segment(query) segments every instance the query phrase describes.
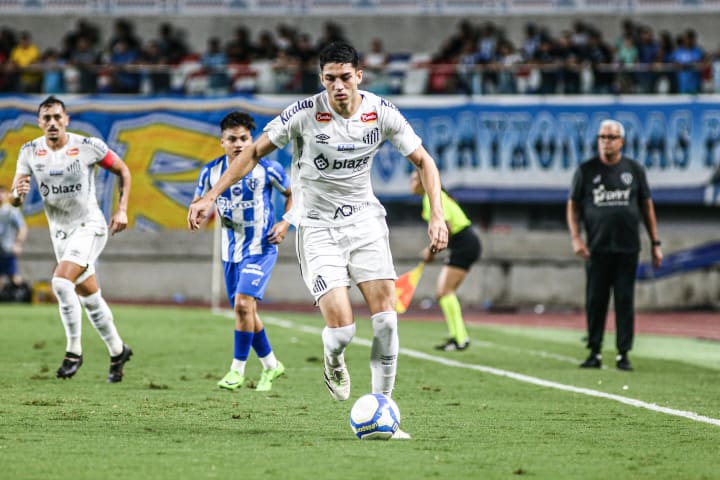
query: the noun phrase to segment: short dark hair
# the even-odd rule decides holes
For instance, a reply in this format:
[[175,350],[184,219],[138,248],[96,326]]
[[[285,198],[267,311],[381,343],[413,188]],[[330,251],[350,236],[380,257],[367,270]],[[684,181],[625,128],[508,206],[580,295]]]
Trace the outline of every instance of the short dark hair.
[[47,108],[54,105],[60,105],[63,111],[66,111],[65,103],[56,97],[51,95],[44,100],[39,104],[38,111],[38,116],[43,108]]
[[359,55],[356,49],[350,44],[344,41],[334,41],[322,49],[319,55],[319,59],[320,69],[322,70],[326,64],[331,63],[341,63],[339,64],[350,63],[355,68],[357,68],[359,64]]
[[221,131],[223,131],[241,126],[246,128],[252,133],[256,128],[255,122],[252,116],[247,113],[238,111],[233,111],[226,115],[220,122]]

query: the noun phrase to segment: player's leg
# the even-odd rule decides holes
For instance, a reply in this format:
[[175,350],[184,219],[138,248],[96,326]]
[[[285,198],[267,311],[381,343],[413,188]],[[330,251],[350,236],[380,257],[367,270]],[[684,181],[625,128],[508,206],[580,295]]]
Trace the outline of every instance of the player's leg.
[[629,359],[628,352],[632,349],[634,337],[634,294],[638,257],[637,253],[617,254],[613,279],[613,295],[615,308],[616,326],[616,340],[617,352],[616,365],[618,369],[630,371],[633,367]]
[[237,289],[237,293],[253,300],[253,315],[251,320],[249,311],[243,313],[243,328],[253,333],[251,345],[263,367],[261,376],[256,386],[256,391],[268,391],[272,389],[272,382],[284,373],[285,369],[284,365],[278,361],[270,343],[266,330],[258,312],[258,301],[263,298],[277,259],[277,250],[273,248],[263,254],[250,256],[242,262]]
[[335,400],[347,400],[350,394],[351,382],[344,355],[345,350],[352,340],[356,331],[349,295],[347,287],[336,287],[324,294],[318,301],[318,305],[325,320],[325,326],[322,332],[325,384]]
[[590,355],[580,366],[584,368],[599,368],[601,364],[601,354],[608,306],[610,294],[611,278],[611,266],[607,255],[597,254],[592,254],[586,262],[586,312],[588,333],[587,346],[590,351]]
[[338,237],[342,233],[337,229],[300,227],[297,234],[296,250],[304,282],[320,308],[325,321],[325,326],[322,332],[324,365],[324,377],[325,383],[332,397],[337,400],[346,400],[350,394],[350,376],[345,364],[344,353],[355,334],[355,327],[348,290],[350,283],[347,265],[347,253],[339,246]]
[[110,357],[109,373],[107,379],[108,383],[116,383],[122,381],[125,363],[130,360],[133,353],[129,346],[125,345],[117,330],[111,310],[102,295],[95,273],[95,263],[103,250],[107,241],[107,232],[94,227],[79,227],[68,237],[63,259],[83,267],[79,275],[74,277],[75,289],[80,302],[84,308],[89,320],[107,347]]
[[56,372],[57,378],[70,378],[75,375],[83,362],[81,338],[82,328],[82,312],[80,302],[76,292],[74,280],[82,273],[84,267],[68,261],[60,261],[54,272],[51,282],[51,286],[58,303],[60,318],[66,334],[66,353],[61,365]]
[[218,387],[233,390],[241,387],[245,381],[245,368],[254,336],[254,314],[256,307],[254,298],[238,293],[242,268],[242,263],[232,262],[223,262],[226,287],[229,301],[234,313],[233,348],[233,358],[229,370],[221,380],[217,383]]
[[438,277],[436,288],[436,294],[438,301],[440,307],[446,320],[450,334],[450,338],[448,342],[437,346],[437,349],[448,351],[457,350],[465,350],[469,345],[469,337],[464,322],[461,306],[456,294],[457,289],[464,280],[467,274],[467,270],[446,264],[442,268]]

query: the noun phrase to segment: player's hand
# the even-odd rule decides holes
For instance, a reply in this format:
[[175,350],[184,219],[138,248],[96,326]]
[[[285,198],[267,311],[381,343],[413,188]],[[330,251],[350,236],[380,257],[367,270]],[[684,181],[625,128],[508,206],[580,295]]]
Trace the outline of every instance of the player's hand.
[[13,187],[13,189],[18,196],[23,199],[29,193],[30,189],[30,177],[26,177],[18,180],[16,184]]
[[127,214],[125,210],[117,210],[113,215],[110,222],[109,227],[111,235],[113,235],[126,229],[128,224]]
[[575,255],[584,260],[586,260],[590,257],[590,253],[588,248],[584,241],[580,238],[572,238],[572,248]]
[[212,200],[206,196],[197,199],[190,204],[187,220],[189,229],[192,231],[199,230],[203,223],[207,220],[209,212],[212,206]]
[[444,220],[439,220],[431,219],[428,228],[428,233],[430,240],[430,253],[435,254],[447,248],[448,238],[448,229]]
[[660,245],[654,245],[652,249],[652,262],[655,269],[659,269],[662,264],[663,256],[662,250]]
[[431,251],[431,247],[429,246],[423,249],[420,254],[423,261],[423,262],[427,263],[431,263],[434,259],[434,255]]
[[286,220],[282,220],[275,224],[268,233],[267,237],[269,242],[272,244],[279,244],[283,241],[287,234],[289,228],[289,224]]

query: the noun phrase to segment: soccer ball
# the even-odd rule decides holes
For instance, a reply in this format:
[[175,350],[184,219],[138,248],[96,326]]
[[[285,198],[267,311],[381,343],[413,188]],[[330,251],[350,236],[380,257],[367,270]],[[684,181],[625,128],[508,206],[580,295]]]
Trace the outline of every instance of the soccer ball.
[[362,440],[370,439],[377,440],[386,440],[390,438],[399,427],[400,421],[400,412],[395,402],[388,396],[376,393],[374,394],[367,394],[360,397],[353,406],[350,413],[350,424],[353,431],[358,438]]

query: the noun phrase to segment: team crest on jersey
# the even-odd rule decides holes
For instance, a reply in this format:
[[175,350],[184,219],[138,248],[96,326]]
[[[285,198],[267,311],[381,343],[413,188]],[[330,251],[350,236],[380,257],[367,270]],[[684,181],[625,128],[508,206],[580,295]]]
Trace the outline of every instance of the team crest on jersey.
[[601,182],[601,175],[599,174],[595,176],[592,181],[594,183],[592,184],[597,184]]
[[321,144],[326,144],[329,142],[327,142],[330,138],[330,136],[326,134],[322,133],[322,134],[315,135],[316,143]]
[[328,112],[318,112],[315,114],[315,118],[317,122],[324,122],[322,123],[330,122],[332,118],[332,114]]
[[72,164],[67,167],[67,170],[69,173],[78,174],[81,172],[81,168],[79,160],[75,160]]
[[328,159],[322,154],[321,154],[316,157],[315,157],[313,161],[315,165],[318,170],[324,170],[328,167],[330,163]]
[[255,191],[259,183],[258,179],[256,178],[248,178],[245,180],[245,184],[251,191]]
[[626,185],[631,185],[633,180],[633,176],[630,172],[626,172],[621,174],[621,181]]
[[372,145],[379,142],[380,138],[380,134],[379,129],[376,127],[365,131],[363,135],[363,141],[365,144]]
[[370,112],[366,113],[363,113],[360,118],[363,123],[373,122],[377,121],[377,113],[375,112]]

